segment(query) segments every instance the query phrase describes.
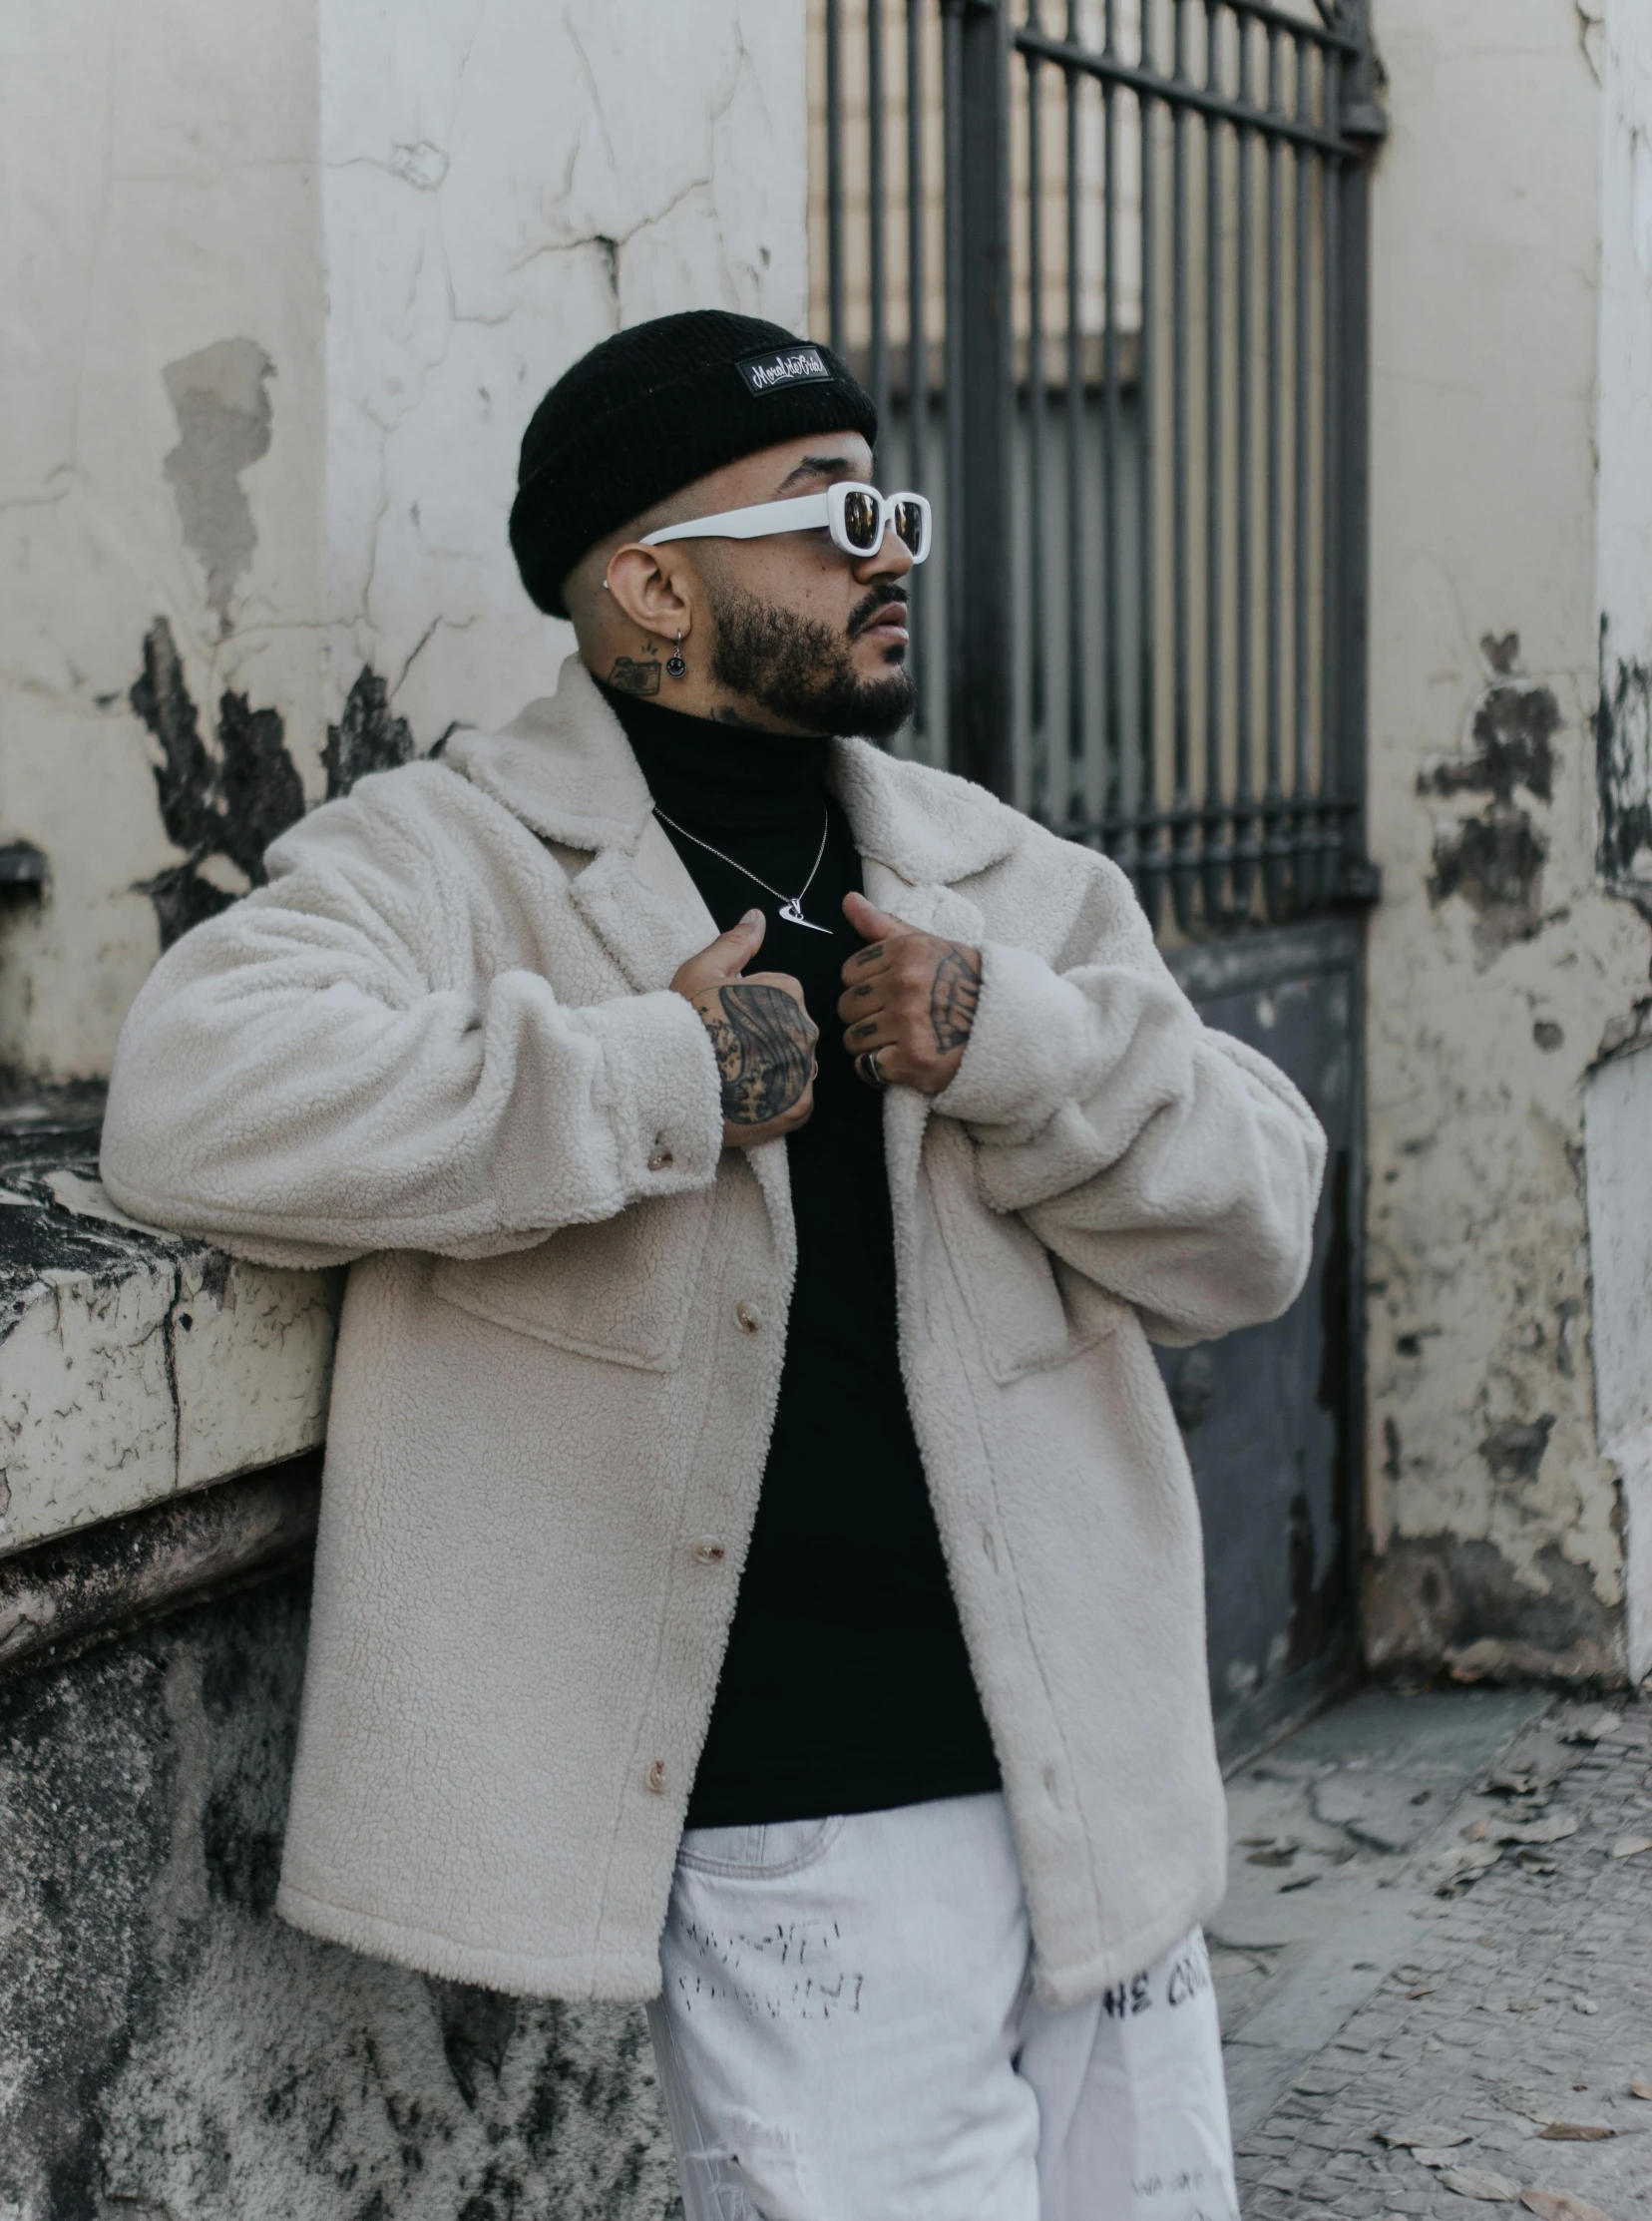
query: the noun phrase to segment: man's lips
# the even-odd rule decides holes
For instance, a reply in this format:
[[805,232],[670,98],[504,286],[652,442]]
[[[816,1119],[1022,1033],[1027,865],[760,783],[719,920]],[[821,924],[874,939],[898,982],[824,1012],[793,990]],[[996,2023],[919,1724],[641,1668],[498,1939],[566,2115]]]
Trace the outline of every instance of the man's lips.
[[903,605],[891,604],[885,607],[872,622],[864,628],[864,637],[875,639],[888,643],[908,641],[907,613]]

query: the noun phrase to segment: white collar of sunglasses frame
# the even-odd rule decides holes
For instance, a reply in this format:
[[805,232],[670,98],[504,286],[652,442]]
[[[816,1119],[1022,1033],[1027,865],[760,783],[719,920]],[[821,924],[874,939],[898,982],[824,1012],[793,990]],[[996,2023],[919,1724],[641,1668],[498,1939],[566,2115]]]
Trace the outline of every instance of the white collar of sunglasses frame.
[[823,493],[755,505],[702,517],[653,532],[638,544],[646,546],[699,537],[751,539],[826,527],[836,547],[850,556],[863,559],[878,552],[891,525],[916,566],[925,561],[930,551],[932,528],[930,503],[924,495],[908,491],[886,495],[861,482],[836,482]]

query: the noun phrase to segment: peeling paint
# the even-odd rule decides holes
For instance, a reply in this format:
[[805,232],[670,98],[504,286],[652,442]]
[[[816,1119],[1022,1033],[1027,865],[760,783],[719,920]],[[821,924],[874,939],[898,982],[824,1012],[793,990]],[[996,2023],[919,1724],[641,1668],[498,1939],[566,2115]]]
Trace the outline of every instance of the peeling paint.
[[1482,970],[1511,943],[1533,937],[1542,926],[1542,877],[1549,843],[1514,796],[1518,787],[1545,805],[1553,800],[1555,766],[1554,737],[1564,721],[1551,688],[1516,675],[1520,636],[1512,634],[1484,637],[1480,646],[1494,676],[1472,706],[1463,746],[1454,754],[1430,757],[1418,777],[1418,794],[1425,796],[1486,795],[1490,802],[1482,816],[1449,820],[1436,826],[1429,894],[1436,907],[1458,894],[1475,910],[1475,956]]
[[348,793],[358,778],[369,773],[394,768],[410,761],[416,751],[411,728],[405,720],[392,714],[386,682],[365,665],[349,691],[339,723],[329,725],[323,759],[329,800]]
[[160,747],[154,771],[163,824],[171,842],[187,852],[187,861],[140,885],[154,905],[165,949],[193,926],[224,909],[235,896],[209,876],[211,862],[222,859],[250,886],[264,883],[263,854],[268,844],[304,813],[302,780],[285,747],[282,717],[274,708],[252,709],[247,696],[227,689],[220,695],[215,755],[207,750],[168,619],[158,616],[144,638],[142,673],[130,690],[129,701]]
[[164,379],[179,427],[180,440],[162,465],[177,504],[186,542],[206,569],[206,601],[219,620],[221,638],[231,630],[230,599],[238,581],[250,564],[257,542],[256,526],[239,474],[269,451],[273,416],[266,385],[276,369],[262,348],[251,339],[230,337],[165,366]]
[[1624,1678],[1617,1619],[1596,1594],[1587,1567],[1572,1562],[1553,1543],[1537,1553],[1528,1575],[1519,1574],[1492,1542],[1436,1535],[1392,1539],[1382,1556],[1367,1565],[1364,1585],[1368,1660],[1376,1670],[1454,1671],[1461,1678],[1551,1678],[1619,1683]]
[[1600,691],[1595,717],[1596,766],[1599,833],[1596,868],[1609,890],[1634,902],[1646,916],[1652,917],[1652,666],[1634,659],[1610,657],[1608,623],[1603,618],[1600,631]]
[[1535,937],[1542,924],[1542,874],[1549,847],[1526,811],[1511,803],[1493,802],[1482,817],[1465,819],[1436,829],[1429,899],[1437,907],[1454,895],[1461,895],[1477,913],[1473,936],[1478,967],[1483,970],[1511,943]]

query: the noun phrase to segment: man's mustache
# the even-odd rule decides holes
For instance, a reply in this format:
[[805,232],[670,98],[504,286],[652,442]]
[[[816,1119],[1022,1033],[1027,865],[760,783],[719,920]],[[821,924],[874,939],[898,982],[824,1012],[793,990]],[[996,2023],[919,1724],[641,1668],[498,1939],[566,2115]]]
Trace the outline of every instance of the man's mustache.
[[849,639],[854,640],[891,604],[906,605],[909,600],[908,592],[899,585],[888,583],[882,587],[875,589],[856,607],[848,622],[847,633]]

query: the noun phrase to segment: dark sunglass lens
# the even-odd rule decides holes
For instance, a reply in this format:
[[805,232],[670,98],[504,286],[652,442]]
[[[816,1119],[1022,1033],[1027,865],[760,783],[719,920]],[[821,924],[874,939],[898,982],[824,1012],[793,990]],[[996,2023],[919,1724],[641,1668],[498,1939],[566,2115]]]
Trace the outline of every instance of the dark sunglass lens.
[[908,551],[916,555],[922,547],[924,518],[921,504],[914,500],[896,501],[893,521],[896,535]]
[[846,536],[853,547],[862,552],[872,552],[878,547],[881,537],[881,505],[871,494],[861,491],[850,491],[845,495],[844,516]]

